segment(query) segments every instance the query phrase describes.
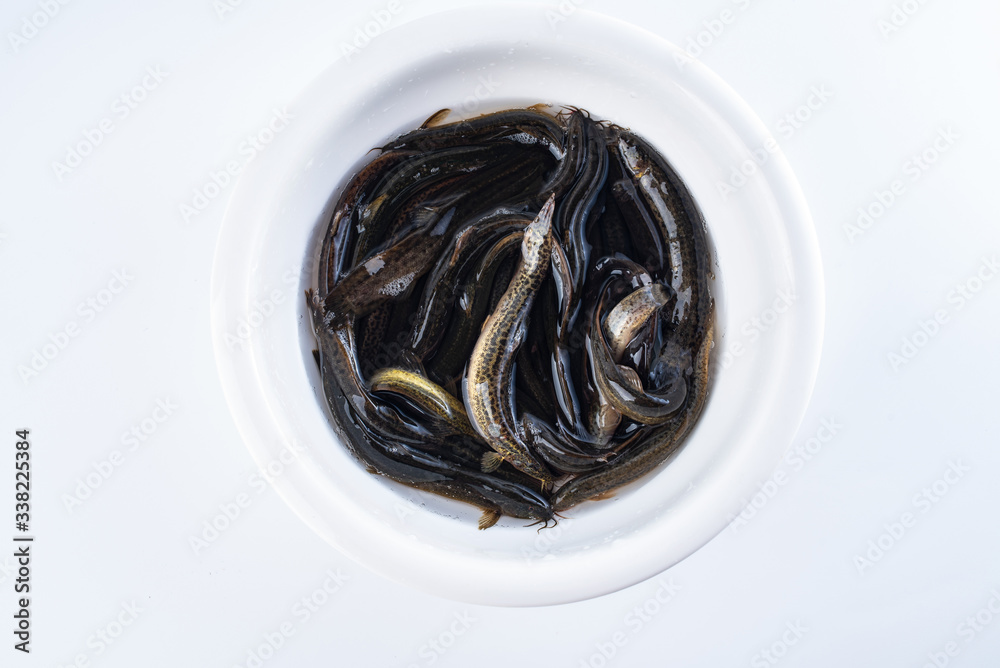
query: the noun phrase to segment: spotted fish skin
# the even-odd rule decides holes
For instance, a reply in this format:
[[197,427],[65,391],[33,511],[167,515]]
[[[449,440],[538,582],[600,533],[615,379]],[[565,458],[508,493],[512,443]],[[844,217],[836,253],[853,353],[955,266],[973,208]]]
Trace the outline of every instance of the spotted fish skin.
[[551,486],[553,475],[532,455],[518,434],[512,407],[513,366],[517,351],[523,338],[527,316],[534,298],[547,275],[553,242],[551,222],[555,197],[551,196],[525,231],[521,246],[521,261],[507,289],[487,321],[472,351],[463,381],[463,395],[469,419],[478,433],[499,456],[519,470]]

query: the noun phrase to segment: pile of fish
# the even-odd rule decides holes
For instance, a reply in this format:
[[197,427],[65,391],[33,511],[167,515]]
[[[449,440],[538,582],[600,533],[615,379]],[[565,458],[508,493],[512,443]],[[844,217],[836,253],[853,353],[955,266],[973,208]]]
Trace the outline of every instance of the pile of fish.
[[480,529],[494,525],[502,515],[545,522],[580,502],[602,498],[653,470],[682,445],[706,402],[714,321],[711,254],[703,218],[685,185],[664,158],[639,136],[575,108],[510,109],[448,124],[443,109],[418,128],[389,142],[346,184],[333,211],[321,249],[317,290],[307,293],[324,391],[338,436],[370,471],[412,487],[470,503],[483,510]]

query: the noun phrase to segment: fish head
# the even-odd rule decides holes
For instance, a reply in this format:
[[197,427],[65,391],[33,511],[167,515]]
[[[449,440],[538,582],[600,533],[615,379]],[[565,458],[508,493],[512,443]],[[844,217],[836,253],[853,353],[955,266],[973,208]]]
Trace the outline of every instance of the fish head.
[[525,262],[535,266],[540,260],[542,255],[551,248],[552,216],[553,218],[555,196],[551,195],[536,217],[525,229],[522,244],[522,255]]
[[626,168],[636,177],[640,177],[648,171],[649,167],[648,162],[635,145],[627,141],[623,136],[618,139],[618,151]]

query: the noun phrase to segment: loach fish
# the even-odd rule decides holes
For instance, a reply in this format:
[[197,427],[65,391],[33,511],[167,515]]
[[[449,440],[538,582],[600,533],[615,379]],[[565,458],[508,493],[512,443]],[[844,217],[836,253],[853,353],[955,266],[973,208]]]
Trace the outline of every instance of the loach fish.
[[332,424],[346,446],[366,468],[399,483],[472,504],[484,511],[478,527],[491,527],[503,515],[546,523],[580,502],[602,498],[662,465],[686,440],[706,404],[714,329],[711,249],[701,212],[671,164],[640,136],[577,108],[535,105],[454,121],[448,108],[431,114],[418,128],[387,141],[349,181],[327,215],[315,289],[307,298],[319,350],[315,352]]
[[369,201],[372,195],[385,180],[387,172],[416,155],[416,151],[396,151],[381,154],[362,168],[353,177],[339,198],[332,213],[328,231],[324,238],[319,260],[322,270],[320,289],[324,295],[339,280],[348,251],[352,248],[359,224],[359,213]]
[[561,158],[564,151],[563,145],[565,132],[557,120],[538,108],[508,110],[444,124],[436,123],[444,118],[442,110],[431,116],[421,128],[405,133],[383,146],[383,150],[416,150],[424,152],[438,151],[456,146],[485,143],[535,143],[545,148],[557,158]]
[[328,407],[333,417],[333,425],[340,438],[369,471],[383,475],[399,483],[474,505],[484,511],[478,527],[482,530],[495,524],[501,515],[547,522],[553,518],[551,504],[525,480],[518,480],[519,472],[506,473],[502,478],[488,477],[459,463],[420,449],[420,441],[427,441],[430,434],[416,429],[390,408],[377,404],[361,381],[353,349],[352,317],[330,320],[324,310],[323,301],[312,293],[307,293],[315,333],[320,346],[318,357]]
[[467,280],[475,262],[498,240],[513,232],[522,231],[531,221],[531,217],[526,214],[494,213],[469,226],[454,236],[448,249],[442,255],[434,269],[428,276],[424,291],[406,347],[422,360],[427,359],[435,353],[444,338],[456,299],[462,283]]
[[[399,227],[416,211],[426,216],[427,201],[436,195],[453,196],[461,193],[468,178],[488,169],[499,160],[512,158],[515,152],[499,147],[471,147],[465,146],[430,154],[417,153],[395,166],[384,178],[375,194],[359,208],[356,217],[357,238],[354,243],[351,264],[356,265],[364,261],[378,244],[390,242]],[[445,187],[436,192],[428,190],[443,183]]]
[[368,314],[384,303],[408,298],[418,279],[431,270],[449,239],[448,230],[464,229],[469,222],[476,219],[475,213],[481,199],[505,199],[514,193],[518,193],[540,179],[543,171],[543,164],[536,161],[519,168],[507,163],[491,168],[469,182],[466,189],[451,196],[453,204],[430,223],[410,229],[406,234],[387,247],[367,257],[344,275],[326,298],[326,310],[337,314],[349,311],[358,316]]
[[568,144],[566,163],[571,161],[572,168],[564,171],[573,177],[571,184],[565,187],[566,193],[556,210],[553,223],[556,235],[561,245],[554,257],[553,267],[560,299],[559,323],[552,334],[550,363],[560,421],[568,435],[578,439],[589,439],[581,414],[580,402],[572,381],[569,333],[578,316],[586,269],[590,258],[591,245],[587,238],[587,226],[606,180],[608,171],[607,139],[602,125],[592,120],[584,112],[574,109],[567,114],[567,130],[572,136]]
[[[344,276],[324,299],[327,312],[338,315],[349,313],[359,317],[372,312],[385,303],[406,299],[419,278],[429,271],[446,237],[442,235],[430,235],[421,230],[415,230],[390,247],[372,256],[365,262],[355,267]],[[448,223],[450,219],[446,218],[444,222]]]
[[439,386],[418,373],[398,368],[382,368],[375,372],[368,380],[370,391],[377,393],[383,392],[395,394],[403,397],[417,406],[426,414],[433,416],[435,421],[446,426],[451,432],[475,438],[480,437],[469,422],[463,403]]
[[521,249],[521,262],[499,304],[487,320],[470,356],[463,382],[463,395],[468,415],[475,429],[497,454],[483,456],[483,471],[495,470],[504,459],[515,467],[549,485],[553,480],[552,474],[531,454],[517,433],[510,397],[514,378],[513,365],[517,349],[523,340],[526,317],[536,293],[547,273],[552,244],[551,223],[555,199],[553,194],[547,201],[531,224],[525,229]]
[[618,488],[640,478],[653,470],[667,459],[683,442],[693,428],[705,405],[709,383],[709,361],[713,343],[714,323],[710,320],[703,339],[694,357],[693,372],[689,380],[691,386],[684,406],[681,411],[630,449],[624,452],[602,469],[577,477],[558,489],[552,498],[553,509],[557,512],[565,510],[582,502],[609,494]]
[[479,261],[464,289],[459,294],[451,323],[429,369],[435,376],[449,381],[463,372],[470,351],[487,317],[491,291],[500,268],[521,245],[523,240],[523,229],[506,235],[489,248]]
[[587,353],[593,364],[594,379],[600,396],[616,411],[622,415],[642,424],[661,424],[680,408],[686,396],[687,390],[684,378],[679,375],[675,376],[670,386],[662,391],[654,393],[645,391],[641,380],[634,369],[615,364],[612,352],[606,341],[601,324],[603,299],[594,311],[592,326],[586,341]]
[[615,363],[620,362],[629,345],[656,314],[670,299],[669,289],[657,282],[635,290],[620,301],[609,313],[604,323],[604,327]]
[[[656,323],[656,314],[669,300],[669,290],[657,282],[640,287],[621,300],[608,315],[604,323],[614,363],[621,361],[632,344],[637,341],[643,353],[643,333]],[[598,444],[606,444],[611,438],[621,421],[622,415],[611,403],[604,392],[598,391],[592,400],[588,417],[588,427]],[[619,366],[619,372],[634,390],[642,391],[641,376],[632,367]],[[592,357],[588,357],[590,378],[596,378],[598,374]]]
[[692,196],[672,166],[644,140],[629,132],[621,131],[612,152],[620,162],[646,206],[647,213],[657,226],[659,234],[666,242],[665,253],[669,262],[670,276],[668,283],[676,297],[676,302],[670,318],[672,336],[676,342],[692,350],[697,349],[706,331],[714,311],[709,282],[712,276],[711,257],[704,219]]
[[[650,376],[655,390],[660,391],[682,378],[687,388],[683,406],[650,434],[600,470],[577,477],[560,488],[552,498],[554,510],[561,511],[587,500],[604,496],[652,471],[676,450],[692,430],[706,403],[710,378],[709,365],[714,336],[714,303],[710,293],[711,256],[704,220],[690,193],[673,168],[644,140],[618,128],[611,143],[613,156],[640,196],[632,201],[643,208],[649,220],[654,221],[664,242],[665,266],[669,268],[669,285],[676,297],[658,362],[654,363]],[[602,367],[612,375],[612,360],[601,330],[596,330],[607,353]],[[601,345],[591,345],[594,352],[601,352]],[[623,385],[629,385],[629,379],[620,377]]]
[[[588,324],[593,320],[593,313],[606,290],[612,298],[619,298],[624,291],[634,291],[651,284],[652,280],[645,267],[619,254],[599,258],[590,272],[584,297],[582,321]],[[621,414],[614,410],[598,390],[595,381],[595,373],[592,356],[586,354],[586,335],[578,330],[577,334],[581,340],[580,347],[584,349],[580,360],[583,376],[582,389],[587,408],[585,415],[586,423],[578,422],[572,435],[563,429],[564,437],[582,440],[602,450],[607,447],[621,420]],[[578,421],[584,418],[578,415]]]

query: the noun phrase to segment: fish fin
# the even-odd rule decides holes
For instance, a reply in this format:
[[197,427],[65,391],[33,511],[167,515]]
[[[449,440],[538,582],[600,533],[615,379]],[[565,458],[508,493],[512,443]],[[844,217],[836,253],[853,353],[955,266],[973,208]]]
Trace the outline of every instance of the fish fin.
[[617,367],[622,376],[636,392],[641,393],[645,391],[638,373],[630,367],[621,365],[617,365]]
[[609,404],[602,403],[598,410],[599,424],[601,427],[602,431],[607,431],[612,434],[621,422],[621,413]]
[[444,218],[436,207],[424,207],[411,212],[410,216],[410,220],[415,228],[431,230]]
[[519,438],[529,445],[533,445],[539,433],[538,429],[533,423],[529,414],[525,413],[520,420],[516,422],[516,431]]
[[384,192],[378,196],[371,202],[364,207],[360,212],[361,224],[363,229],[364,222],[374,214],[385,202],[388,197]]
[[589,499],[591,501],[597,501],[606,500],[615,496],[617,489],[612,489],[614,490],[609,490],[602,493]]
[[495,471],[501,464],[504,461],[502,456],[493,451],[487,451],[482,458],[482,471],[485,473],[489,473]]
[[495,525],[501,516],[501,511],[497,508],[491,508],[487,509],[484,509],[478,523],[478,529],[483,530],[487,529]]
[[[426,119],[420,127],[422,129],[433,127],[441,124],[441,123],[451,112],[451,108],[443,108],[436,112]],[[479,528],[485,528],[484,526]]]
[[416,373],[426,378],[428,375],[422,361],[416,353],[408,348],[403,348],[399,355],[399,365],[406,370]]

